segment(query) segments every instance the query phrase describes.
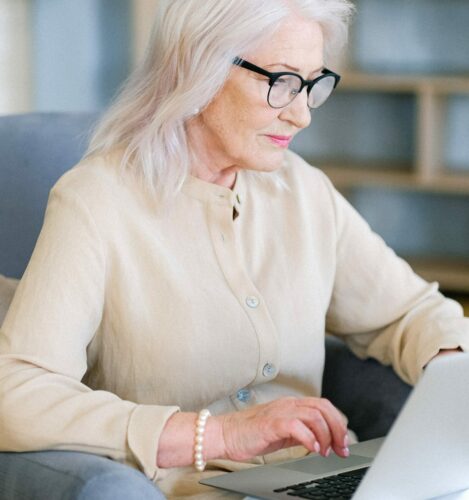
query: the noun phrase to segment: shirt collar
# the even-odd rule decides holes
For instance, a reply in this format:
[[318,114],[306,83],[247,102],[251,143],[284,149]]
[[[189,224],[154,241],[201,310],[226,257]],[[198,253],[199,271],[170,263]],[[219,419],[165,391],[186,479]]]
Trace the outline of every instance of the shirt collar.
[[244,196],[244,184],[245,180],[243,171],[237,171],[235,183],[232,189],[213,183],[203,180],[191,175],[187,176],[182,187],[182,192],[190,196],[206,203],[223,205],[236,206],[240,205]]

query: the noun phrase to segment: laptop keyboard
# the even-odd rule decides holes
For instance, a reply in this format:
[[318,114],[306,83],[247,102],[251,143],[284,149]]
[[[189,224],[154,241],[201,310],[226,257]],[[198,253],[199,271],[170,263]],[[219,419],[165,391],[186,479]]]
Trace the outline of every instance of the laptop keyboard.
[[367,467],[347,472],[341,473],[336,475],[284,487],[273,490],[277,493],[283,492],[290,496],[295,497],[318,500],[335,500],[350,499],[358,487],[360,482],[368,469]]

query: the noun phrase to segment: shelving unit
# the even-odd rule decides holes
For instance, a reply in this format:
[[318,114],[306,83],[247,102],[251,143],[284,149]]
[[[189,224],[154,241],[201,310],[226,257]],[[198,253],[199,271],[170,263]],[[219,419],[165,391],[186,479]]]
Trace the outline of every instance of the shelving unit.
[[358,183],[369,182],[376,184],[389,183],[395,186],[448,192],[469,193],[469,157],[468,161],[468,174],[455,174],[444,167],[442,132],[445,123],[448,98],[455,95],[469,95],[469,77],[406,76],[394,75],[381,75],[350,72],[344,75],[338,92],[375,92],[396,94],[403,93],[415,96],[417,104],[416,135],[416,147],[414,163],[410,168],[408,173],[403,173],[402,165],[382,164],[373,169],[351,170],[349,166],[331,166],[330,174],[344,187]]
[[[446,119],[447,101],[453,95],[469,95],[469,77],[438,77],[420,76],[380,75],[352,72],[344,74],[339,92],[370,92],[388,94],[411,94],[416,99],[415,136],[415,153],[412,163],[395,163],[375,161],[367,167],[362,161],[359,167],[353,161],[341,164],[325,161],[318,162],[337,187],[353,200],[353,191],[365,187],[387,188],[412,192],[437,193],[452,195],[469,195],[469,157],[468,161],[468,173],[456,172],[446,168],[443,156],[443,131]],[[438,281],[445,290],[469,293],[469,250],[467,259],[419,257],[406,257],[416,271],[423,277],[431,281]]]
[[[469,5],[430,1],[407,2],[403,0],[387,3],[374,0],[356,0],[358,15],[351,37],[351,46],[342,71],[342,80],[333,98],[322,108],[313,114],[312,125],[293,146],[308,162],[323,169],[338,189],[342,191],[370,223],[399,254],[406,258],[417,272],[429,281],[439,281],[442,290],[469,295],[469,61],[466,54],[469,41],[465,20],[469,19]],[[416,220],[424,221],[422,231],[411,231],[420,228]],[[402,9],[406,11],[407,23],[402,23]],[[434,221],[425,219],[427,206],[429,217],[437,215]],[[407,245],[412,238],[420,244]],[[447,25],[454,26],[454,31],[448,31]],[[429,24],[421,23],[424,16]]]
[[382,164],[375,168],[362,168],[344,165],[333,165],[329,163],[321,166],[331,179],[337,188],[345,191],[365,186],[386,186],[405,190],[418,191],[422,191],[430,193],[469,194],[469,175],[456,173],[440,172],[433,174],[430,176],[421,175],[418,171],[412,172],[403,171],[402,167],[398,165],[386,164]]

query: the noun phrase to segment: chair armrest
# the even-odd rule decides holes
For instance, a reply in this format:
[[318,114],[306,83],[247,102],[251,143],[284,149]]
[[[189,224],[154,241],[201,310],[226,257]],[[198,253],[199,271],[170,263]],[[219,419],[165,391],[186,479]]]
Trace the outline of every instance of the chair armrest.
[[355,431],[360,441],[385,436],[408,396],[412,388],[398,377],[391,367],[385,366],[372,359],[362,360],[355,356],[341,340],[331,336],[326,336],[326,359],[323,380],[323,397],[327,398],[349,418],[349,428]]

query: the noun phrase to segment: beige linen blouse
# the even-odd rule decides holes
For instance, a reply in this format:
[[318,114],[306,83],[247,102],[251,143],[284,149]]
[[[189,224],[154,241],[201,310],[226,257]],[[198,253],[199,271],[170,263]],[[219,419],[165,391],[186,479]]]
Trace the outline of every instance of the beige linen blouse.
[[[326,330],[343,338],[360,357],[370,356],[392,366],[405,381],[415,384],[423,367],[440,348],[469,347],[469,322],[458,303],[442,297],[436,285],[425,282],[378,237],[320,171],[289,152],[275,182],[270,175],[239,172],[233,191],[190,176],[169,210],[162,210],[160,201],[142,189],[139,183],[119,174],[117,157],[87,159],[63,176],[51,192],[42,232],[0,333],[0,450],[12,451],[51,449],[83,450],[107,456],[140,468],[172,498],[199,491],[204,499],[209,494],[195,485],[200,476],[189,469],[165,470],[156,468],[158,440],[167,419],[176,411],[197,411],[207,406],[214,413],[234,411],[286,395],[319,396],[324,362],[324,338]],[[284,459],[292,450],[275,454],[273,459]],[[225,468],[243,467],[223,460]]]

